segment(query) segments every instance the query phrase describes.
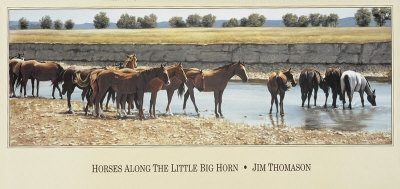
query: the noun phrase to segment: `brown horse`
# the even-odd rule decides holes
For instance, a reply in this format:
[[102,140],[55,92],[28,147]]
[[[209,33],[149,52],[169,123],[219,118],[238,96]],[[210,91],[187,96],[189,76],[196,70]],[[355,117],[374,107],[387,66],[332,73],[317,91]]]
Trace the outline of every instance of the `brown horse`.
[[[215,110],[215,114],[217,118],[224,117],[221,110],[222,100],[222,96],[225,89],[229,80],[235,75],[239,76],[243,82],[247,82],[248,78],[245,68],[244,63],[237,62],[239,63],[234,63],[217,68],[213,70],[204,72],[204,92],[214,92]],[[196,110],[197,114],[199,114],[197,107],[195,103],[194,94],[193,89],[195,85],[189,79],[187,83],[188,91],[185,93],[183,109],[185,110],[186,106],[186,102],[188,97],[190,93],[191,98]],[[217,110],[217,105],[218,107],[218,113]]]
[[116,70],[106,70],[99,73],[97,77],[94,81],[97,87],[94,88],[92,95],[95,101],[96,109],[95,114],[104,117],[104,112],[99,113],[99,104],[100,100],[105,94],[110,87],[117,93],[117,101],[118,103],[120,95],[137,93],[138,97],[139,112],[139,116],[141,119],[145,119],[142,107],[143,103],[143,97],[144,91],[149,82],[154,78],[157,77],[165,83],[169,84],[170,82],[167,71],[163,65],[159,67],[153,68],[145,71],[134,73],[124,73],[120,71]]
[[270,115],[272,112],[273,103],[275,102],[277,112],[278,114],[278,101],[277,96],[279,93],[280,97],[280,114],[284,116],[283,103],[285,92],[290,88],[287,84],[287,82],[291,82],[292,87],[296,87],[296,83],[293,77],[293,71],[292,73],[290,68],[289,70],[280,71],[276,71],[270,74],[269,79],[267,84],[269,92],[270,92],[271,96],[271,107],[269,113]]
[[328,86],[324,79],[322,78],[320,73],[318,71],[310,69],[304,69],[301,73],[299,79],[299,84],[301,88],[302,100],[302,107],[304,107],[304,104],[307,97],[308,97],[308,108],[310,108],[310,100],[313,89],[314,91],[314,106],[316,106],[317,94],[319,86],[325,93],[325,94],[328,93]]
[[15,97],[15,87],[14,89],[15,82],[16,82],[19,75],[19,72],[21,65],[24,61],[21,59],[14,58],[10,60],[9,61],[9,87],[10,97]]
[[[188,79],[189,80],[185,83],[188,88],[188,89],[184,96],[184,101],[183,108],[186,115],[186,101],[190,94],[190,96],[196,111],[199,116],[199,112],[197,106],[195,102],[194,93],[194,88],[197,88],[200,92],[204,90],[205,87],[204,74],[202,70],[195,68],[191,68],[189,69],[184,69],[186,75]],[[182,84],[179,90],[182,91],[178,93],[183,93],[184,91],[184,84],[182,87]]]
[[[332,67],[331,68],[327,68],[325,74],[325,80],[332,91],[332,96],[333,100],[332,105],[335,109],[337,107],[336,104],[337,97],[339,94],[339,99],[342,100],[341,89],[340,80],[342,73],[341,69],[340,68]],[[327,106],[327,100],[329,96],[329,91],[328,89],[325,93],[326,98],[324,107],[326,108]]]
[[[32,77],[37,80],[37,96],[39,96],[39,82],[42,81],[46,81],[50,80],[51,81],[53,86],[52,96],[55,100],[54,92],[56,87],[58,89],[60,96],[62,100],[62,96],[60,88],[58,86],[59,83],[62,82],[62,75],[64,71],[63,67],[59,64],[54,62],[39,62],[34,60],[30,60],[23,63],[20,70],[22,79],[21,80],[22,86],[26,87],[27,80],[31,77]],[[26,92],[25,95],[26,97]]]
[[137,62],[136,54],[132,54],[134,55],[129,55],[127,56],[127,60],[125,60],[125,64],[126,62],[125,66],[126,68],[130,68],[132,69],[137,67],[137,64],[136,60]]

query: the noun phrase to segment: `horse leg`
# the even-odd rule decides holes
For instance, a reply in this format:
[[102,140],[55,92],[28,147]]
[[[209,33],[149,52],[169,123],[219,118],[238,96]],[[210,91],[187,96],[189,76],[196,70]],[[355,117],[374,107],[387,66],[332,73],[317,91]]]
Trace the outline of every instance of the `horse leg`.
[[141,120],[145,119],[145,117],[143,111],[143,101],[144,91],[137,91],[138,99],[139,116],[139,117]]
[[[34,98],[34,80],[35,79],[31,78],[32,90],[32,95]],[[37,80],[37,91],[39,88],[39,80]],[[37,93],[37,97],[39,97],[38,92]]]
[[307,91],[306,91],[302,89],[301,92],[302,98],[301,96],[302,100],[302,107],[304,107],[304,104],[307,97]]
[[274,98],[276,109],[276,114],[278,114],[278,102],[277,95],[275,95],[275,100]]
[[125,95],[122,95],[121,99],[122,105],[121,103],[122,114],[123,112],[123,117],[127,117],[127,114],[125,110],[125,107],[127,99],[127,94],[123,94]]
[[[337,90],[332,88],[332,96],[333,100],[332,105],[335,109],[337,107],[336,104],[337,97],[338,95],[338,91]],[[344,97],[343,99],[344,104],[345,102]]]
[[152,96],[153,100],[152,98],[153,105],[152,103],[153,107],[153,117],[156,118],[157,118],[157,117],[155,113],[155,108],[157,97],[157,92],[155,92],[153,96],[153,93]]
[[116,97],[117,107],[117,111],[118,117],[121,117],[120,108],[121,105],[122,107],[121,100],[121,94],[119,93],[117,93]]
[[67,93],[67,99],[68,109],[69,107],[68,113],[72,113],[73,115],[74,112],[72,108],[71,104],[70,100],[71,102],[71,95],[73,91],[69,90]]
[[172,116],[173,114],[170,109],[170,105],[173,95],[174,91],[172,90],[168,90],[167,88],[168,103],[166,109],[166,113],[167,115],[171,115]]
[[284,95],[285,97],[285,92],[281,92],[280,95],[280,115],[284,115],[283,105]]
[[217,106],[219,103],[219,91],[215,90],[214,93],[215,107],[215,112],[216,118],[219,118],[219,114],[217,112]]
[[84,99],[88,92],[88,89],[87,88],[83,89],[83,90],[81,94],[81,100],[82,108],[85,112]]
[[190,97],[194,105],[195,108],[195,112],[196,110],[198,117],[200,114],[196,104],[194,95],[194,91],[193,88],[190,92]]
[[329,96],[329,89],[325,94],[326,97],[325,101],[324,108],[327,108],[327,100]]
[[153,104],[154,102],[153,97],[154,99],[154,94],[155,93],[151,92],[150,103],[149,111],[150,117],[153,117],[152,112]]
[[106,111],[108,111],[108,106],[110,98],[111,98],[112,92],[110,91],[107,96],[106,107]]
[[128,114],[131,115],[132,103],[132,94],[127,94],[127,100],[126,100],[128,104]]
[[184,100],[183,107],[184,113],[186,116],[186,103],[189,96],[190,95],[189,90],[187,90],[184,96]]
[[362,102],[362,107],[364,107],[364,100],[363,95],[364,91],[360,91],[359,94],[360,92],[361,104]]
[[222,99],[223,91],[220,91],[219,96],[219,107],[217,108],[219,108],[218,112],[219,112],[221,118],[225,118],[224,117],[221,110],[222,103]]
[[55,91],[55,87],[56,89],[55,85],[53,85],[53,89],[52,94],[53,99],[55,99],[54,93]]
[[316,106],[317,95],[318,89],[318,84],[315,88],[314,86],[314,106]]
[[58,89],[60,97],[60,99],[63,99],[61,91],[57,83],[56,88]]
[[348,91],[349,104],[349,108],[352,109],[352,104],[351,106],[352,102],[353,91],[349,92]]
[[271,93],[271,104],[269,114],[273,113],[272,112],[272,108],[274,103],[275,98]]

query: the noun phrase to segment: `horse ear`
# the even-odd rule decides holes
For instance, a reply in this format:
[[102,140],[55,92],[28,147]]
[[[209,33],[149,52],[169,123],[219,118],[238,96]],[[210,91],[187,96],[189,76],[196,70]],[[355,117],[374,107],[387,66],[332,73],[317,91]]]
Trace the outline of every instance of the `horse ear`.
[[131,55],[127,55],[127,58],[131,57],[129,56]]
[[200,71],[201,75],[203,72],[202,68]]
[[289,70],[290,73],[291,69],[291,67]]
[[374,89],[373,94],[375,94],[375,90],[377,89]]

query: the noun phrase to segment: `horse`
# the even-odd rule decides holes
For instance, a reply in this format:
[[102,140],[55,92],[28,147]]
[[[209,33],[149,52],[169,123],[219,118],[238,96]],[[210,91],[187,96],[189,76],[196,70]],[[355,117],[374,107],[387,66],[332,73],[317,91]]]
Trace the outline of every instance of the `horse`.
[[[230,64],[208,71],[204,72],[204,92],[214,92],[215,111],[215,115],[218,119],[219,117],[224,118],[221,110],[222,100],[222,96],[225,89],[229,80],[235,75],[239,76],[243,82],[247,82],[248,78],[245,68],[244,63],[239,62]],[[185,111],[187,98],[190,95],[193,103],[195,107],[197,113],[199,116],[199,113],[195,102],[193,89],[195,85],[189,81],[191,81],[190,78],[187,84],[188,89],[184,97],[184,103],[183,108]],[[218,107],[218,113],[217,110],[217,105]]]
[[271,107],[269,113],[270,115],[272,112],[273,103],[275,102],[277,112],[278,114],[278,103],[277,96],[279,93],[280,97],[280,115],[284,115],[283,104],[285,93],[290,87],[287,84],[287,82],[290,82],[292,87],[296,87],[296,82],[293,77],[293,72],[291,72],[291,67],[289,70],[277,71],[273,72],[269,75],[269,79],[267,83],[268,89],[271,95]]
[[[327,68],[325,74],[325,80],[328,85],[329,89],[330,87],[332,91],[332,98],[333,100],[332,105],[335,109],[337,107],[336,104],[337,97],[339,94],[339,99],[342,100],[341,89],[340,84],[340,80],[342,73],[341,69],[340,68],[332,67],[331,68]],[[325,93],[326,98],[324,107],[326,108],[327,106],[327,100],[329,96],[329,91],[328,89]]]
[[127,55],[127,59],[125,61],[126,64],[125,65],[126,68],[130,68],[132,69],[137,67],[137,63],[136,60],[137,62],[136,54],[132,54],[134,55]]
[[[22,63],[24,63],[24,59],[14,58],[10,60],[9,61],[9,89],[11,94],[10,97],[15,97],[15,91],[14,87],[15,83],[16,82],[19,75],[20,68]],[[22,88],[21,89],[22,91]]]
[[354,71],[349,70],[344,72],[343,73],[340,79],[341,90],[341,94],[343,98],[342,103],[343,101],[343,109],[345,109],[344,105],[345,103],[345,94],[347,91],[347,95],[349,99],[349,108],[352,109],[351,102],[352,104],[353,93],[355,92],[359,92],[361,100],[362,106],[363,108],[364,106],[364,92],[368,93],[367,94],[367,99],[371,104],[372,106],[376,106],[376,102],[375,99],[376,97],[375,90],[372,90],[370,85],[366,78],[359,73]]
[[[184,102],[183,106],[184,114],[186,114],[186,101],[190,94],[190,96],[196,111],[198,115],[200,115],[196,104],[195,102],[194,93],[193,89],[195,88],[199,90],[200,92],[204,90],[205,86],[204,78],[204,74],[202,70],[195,68],[192,68],[188,69],[184,69],[184,71],[188,79],[189,80],[185,83],[188,88],[188,89],[184,96]],[[179,94],[182,94],[184,91],[184,84],[183,86],[181,85],[179,89]]]
[[[103,111],[99,112],[99,106],[100,100],[105,94],[108,89],[111,88],[117,93],[117,102],[120,102],[119,98],[124,94],[128,94],[137,93],[138,97],[139,113],[140,120],[145,118],[143,111],[143,97],[144,91],[147,85],[153,78],[157,77],[168,85],[170,82],[168,74],[164,66],[162,65],[159,67],[153,68],[140,72],[124,73],[120,71],[116,70],[107,70],[100,72],[93,82],[95,85],[91,99],[95,99],[95,115],[98,115],[100,117],[105,117]],[[124,109],[124,105],[122,108]]]
[[311,95],[314,89],[314,106],[316,106],[317,94],[319,86],[327,95],[329,89],[327,84],[325,80],[321,77],[321,75],[318,71],[310,69],[304,69],[301,73],[299,77],[299,84],[301,88],[302,100],[302,107],[304,107],[304,104],[307,97],[308,97],[308,108],[310,108],[310,101]]

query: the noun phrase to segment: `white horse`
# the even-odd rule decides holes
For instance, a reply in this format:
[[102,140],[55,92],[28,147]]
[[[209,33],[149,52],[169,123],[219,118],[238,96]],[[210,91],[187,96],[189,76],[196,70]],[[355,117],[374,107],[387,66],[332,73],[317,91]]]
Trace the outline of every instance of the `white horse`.
[[371,106],[376,106],[375,97],[376,99],[375,90],[372,90],[370,85],[368,81],[360,73],[349,70],[349,71],[344,71],[340,79],[341,90],[341,94],[343,98],[342,103],[343,101],[343,110],[344,108],[344,104],[346,103],[345,98],[345,92],[347,92],[347,95],[349,99],[349,108],[352,109],[351,103],[352,101],[353,93],[355,92],[359,92],[360,94],[362,106],[364,107],[364,97],[363,99],[364,90],[367,94],[367,100],[373,105]]

